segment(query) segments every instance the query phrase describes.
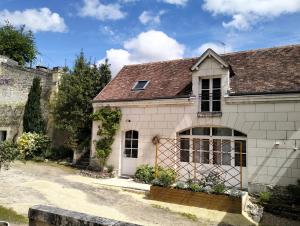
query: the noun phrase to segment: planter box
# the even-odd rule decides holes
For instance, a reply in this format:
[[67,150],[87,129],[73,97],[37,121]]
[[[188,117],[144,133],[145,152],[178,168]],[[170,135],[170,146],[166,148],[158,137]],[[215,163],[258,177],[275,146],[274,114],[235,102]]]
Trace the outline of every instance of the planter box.
[[242,197],[232,197],[227,195],[223,195],[209,194],[202,192],[194,192],[190,191],[171,188],[166,188],[155,186],[150,186],[150,193],[149,198],[154,200],[172,203],[190,206],[192,206],[210,209],[229,212],[232,213],[242,213]]

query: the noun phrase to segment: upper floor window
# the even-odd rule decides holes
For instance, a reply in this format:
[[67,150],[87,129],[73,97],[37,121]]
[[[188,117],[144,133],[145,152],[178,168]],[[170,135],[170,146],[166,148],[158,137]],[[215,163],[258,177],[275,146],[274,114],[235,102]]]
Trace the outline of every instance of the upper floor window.
[[221,110],[221,78],[213,78],[209,79],[201,79],[200,82],[200,108],[200,112],[220,112]]
[[138,158],[138,141],[139,135],[138,131],[132,130],[125,132],[125,152],[124,150],[125,157],[130,158]]
[[0,131],[0,141],[5,141],[7,136],[7,131]]
[[144,90],[148,84],[150,82],[146,80],[139,80],[141,81],[137,81],[134,86],[133,89],[134,90]]

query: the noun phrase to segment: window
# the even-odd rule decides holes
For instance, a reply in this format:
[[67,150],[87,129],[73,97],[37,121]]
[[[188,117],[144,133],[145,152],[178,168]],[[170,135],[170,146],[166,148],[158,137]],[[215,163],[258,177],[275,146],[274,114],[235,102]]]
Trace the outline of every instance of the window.
[[0,131],[0,141],[5,141],[7,136],[7,131]]
[[221,79],[219,78],[215,78],[211,79],[202,79],[200,85],[201,83],[201,90],[200,94],[201,102],[200,106],[201,106],[200,112],[220,112],[221,110]]
[[138,135],[139,137],[138,131],[130,130],[125,133],[125,149],[124,153],[126,157],[131,158],[138,158]]
[[133,88],[133,90],[144,90],[148,84],[150,82],[146,80],[142,80],[137,82],[136,82]]
[[183,131],[178,134],[180,139],[180,162],[189,162],[206,164],[225,165],[233,165],[237,167],[240,166],[240,151],[242,148],[242,166],[246,168],[246,143],[247,135],[238,131],[229,128],[215,127],[196,127]]

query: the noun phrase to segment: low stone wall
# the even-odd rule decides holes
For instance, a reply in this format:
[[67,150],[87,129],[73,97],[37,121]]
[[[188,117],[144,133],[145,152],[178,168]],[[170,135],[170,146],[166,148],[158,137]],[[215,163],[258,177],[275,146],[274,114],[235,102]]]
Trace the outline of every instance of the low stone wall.
[[71,226],[69,225],[76,226],[81,226],[85,225],[92,226],[139,226],[136,224],[128,223],[114,220],[95,216],[89,215],[82,213],[67,210],[48,206],[41,205],[37,205],[30,208],[28,213],[29,221],[29,226]]

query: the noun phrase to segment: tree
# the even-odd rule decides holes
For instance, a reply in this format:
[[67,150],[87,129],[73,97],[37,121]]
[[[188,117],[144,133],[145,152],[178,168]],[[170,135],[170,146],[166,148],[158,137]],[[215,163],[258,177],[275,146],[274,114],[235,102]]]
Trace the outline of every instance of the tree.
[[1,141],[0,144],[0,170],[3,168],[8,169],[10,165],[10,163],[14,161],[14,159],[18,156],[19,152],[16,146],[16,145],[9,141]]
[[28,95],[27,103],[26,103],[24,112],[23,121],[23,131],[26,132],[45,133],[45,123],[42,114],[40,101],[42,89],[40,83],[40,78],[36,76],[33,80],[33,82],[32,86]]
[[33,34],[29,29],[29,31],[25,30],[25,26],[21,26],[20,28],[17,28],[8,23],[0,28],[0,55],[4,55],[16,61],[21,65],[25,65],[27,63],[31,63],[35,60],[38,53]]
[[92,117],[92,100],[104,87],[111,79],[111,74],[107,60],[100,67],[87,61],[82,50],[77,58],[76,58],[74,67],[69,72],[63,75],[60,84],[58,94],[54,103],[53,114],[56,127],[69,133],[69,142],[73,150],[78,149],[82,149],[85,147],[89,147],[91,137]]

